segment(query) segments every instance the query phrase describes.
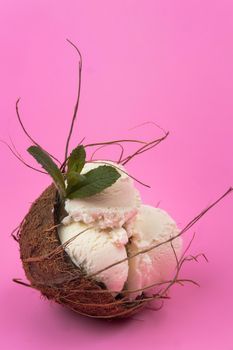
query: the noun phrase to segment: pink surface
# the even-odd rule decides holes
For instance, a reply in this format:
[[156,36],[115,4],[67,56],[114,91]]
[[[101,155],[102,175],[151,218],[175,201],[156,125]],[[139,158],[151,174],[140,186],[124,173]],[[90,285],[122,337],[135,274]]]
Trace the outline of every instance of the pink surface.
[[[130,0],[109,1],[105,0],[93,1],[2,0],[0,4],[0,38],[1,42],[0,77],[1,90],[0,111],[1,124],[0,139],[8,140],[9,132],[18,149],[26,159],[31,161],[25,150],[30,144],[17,123],[14,106],[17,97],[22,97],[20,106],[25,124],[30,132],[44,147],[62,158],[73,106],[77,84],[77,57],[73,49],[65,41],[66,36],[77,43],[82,52],[84,61],[82,93],[78,121],[73,139],[73,147],[85,135],[89,142],[93,141],[135,136],[150,139],[159,133],[151,124],[131,132],[127,129],[150,119],[171,131],[169,138],[154,150],[134,160],[128,168],[135,176],[152,185],[150,190],[140,187],[144,201],[154,205],[161,200],[160,207],[167,210],[182,227],[194,216],[233,184],[232,133],[233,97],[233,40],[233,1],[181,0],[134,1]],[[1,144],[1,230],[0,349],[124,349],[128,348],[145,349],[216,349],[233,350],[232,324],[233,298],[232,250],[233,238],[233,199],[231,195],[215,208],[185,236],[186,243],[194,230],[197,234],[191,249],[192,253],[205,252],[209,259],[209,265],[203,261],[187,264],[182,276],[193,278],[201,284],[201,289],[191,285],[173,288],[172,297],[159,312],[145,311],[132,320],[117,322],[106,322],[83,318],[41,299],[38,292],[22,287],[11,282],[12,277],[24,277],[20,262],[17,244],[9,237],[11,230],[17,226],[27,211],[30,204],[50,181],[47,177],[24,167]],[[112,156],[116,156],[117,149],[111,149]]]

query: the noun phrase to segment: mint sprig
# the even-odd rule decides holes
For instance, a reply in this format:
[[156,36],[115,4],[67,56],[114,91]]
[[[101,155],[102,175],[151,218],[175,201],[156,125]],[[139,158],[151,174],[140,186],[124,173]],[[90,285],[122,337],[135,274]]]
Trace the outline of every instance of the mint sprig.
[[85,148],[81,145],[80,145],[74,149],[71,153],[68,159],[67,165],[68,167],[68,173],[73,172],[73,171],[78,173],[80,174],[85,164],[86,155]]
[[66,175],[67,181],[66,195],[69,199],[69,197],[72,193],[76,191],[86,183],[86,177],[76,172],[72,171],[69,173],[67,173],[67,177]]
[[85,148],[81,145],[80,145],[71,152],[67,162],[67,171],[64,175],[50,156],[48,153],[43,150],[38,146],[32,146],[28,148],[28,152],[37,160],[52,178],[58,190],[60,195],[63,199],[67,198],[71,199],[78,198],[83,198],[91,196],[101,192],[115,183],[120,176],[119,172],[114,167],[106,165],[103,165],[91,170],[84,174],[80,174],[85,164],[86,156]]
[[77,190],[72,192],[68,194],[68,198],[72,199],[77,198],[81,198],[88,197],[101,192],[108,187],[109,187],[114,183],[115,183],[120,176],[116,169],[111,166],[103,165],[91,170],[84,175],[82,176],[86,179],[85,180],[82,185]]
[[65,197],[66,195],[65,183],[63,175],[59,168],[58,168],[56,164],[49,155],[49,154],[37,146],[30,146],[27,151],[36,159],[38,163],[42,165],[42,166],[46,171],[52,178],[61,196],[61,197]]

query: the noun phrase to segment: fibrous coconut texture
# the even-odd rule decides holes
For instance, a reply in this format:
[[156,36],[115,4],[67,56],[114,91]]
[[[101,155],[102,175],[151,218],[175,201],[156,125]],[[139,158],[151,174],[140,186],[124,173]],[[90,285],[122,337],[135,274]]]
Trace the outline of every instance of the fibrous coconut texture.
[[86,273],[72,263],[71,259],[69,258],[59,240],[57,230],[61,217],[61,212],[59,208],[59,198],[55,187],[52,183],[32,205],[21,226],[19,234],[20,255],[26,275],[32,287],[40,291],[42,295],[79,313],[87,316],[101,318],[113,318],[130,316],[143,307],[148,301],[143,294],[134,301],[130,301],[126,296],[120,295],[116,298],[102,285],[84,274]]
[[[65,215],[63,207],[60,203],[58,192],[52,183],[32,205],[22,224],[18,233],[18,239],[20,246],[20,255],[27,278],[30,282],[30,286],[38,290],[47,298],[55,301],[82,315],[98,318],[106,318],[110,319],[130,316],[141,309],[152,300],[167,298],[166,292],[173,284],[187,282],[197,283],[189,279],[179,279],[178,274],[184,262],[193,260],[197,261],[198,256],[202,256],[206,258],[204,254],[185,256],[185,254],[190,245],[192,240],[177,263],[177,270],[175,275],[163,292],[162,297],[158,294],[151,297],[147,297],[144,292],[133,301],[128,298],[127,293],[121,293],[116,296],[106,289],[104,285],[87,276],[81,267],[75,266],[65,250],[65,246],[60,243],[57,229]],[[229,188],[223,195],[201,212],[185,226],[180,235],[189,229],[206,213],[226,196],[233,191],[233,188]]]

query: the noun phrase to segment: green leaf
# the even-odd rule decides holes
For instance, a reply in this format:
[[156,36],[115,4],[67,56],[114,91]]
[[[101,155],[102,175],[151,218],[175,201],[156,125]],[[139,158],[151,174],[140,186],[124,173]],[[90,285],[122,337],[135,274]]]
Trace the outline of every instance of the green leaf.
[[62,197],[65,197],[65,184],[63,174],[48,154],[48,153],[41,149],[40,147],[36,146],[32,146],[27,149],[27,150],[48,173],[52,178],[56,186]]
[[69,173],[72,171],[79,173],[81,172],[85,163],[86,155],[85,148],[81,145],[80,145],[74,149],[69,156],[67,166],[68,164],[68,169],[67,173]]
[[94,195],[102,191],[106,188],[111,186],[112,184],[116,182],[119,177],[121,176],[117,170],[111,166],[108,166],[104,165],[91,170],[85,174],[86,181],[84,183],[80,188],[73,192],[68,195],[68,198],[72,199],[77,198],[82,198]]
[[67,185],[68,183],[66,190],[66,196],[68,197],[71,193],[76,191],[85,184],[86,180],[86,179],[85,175],[80,175],[79,173],[72,171],[71,172],[67,174]]

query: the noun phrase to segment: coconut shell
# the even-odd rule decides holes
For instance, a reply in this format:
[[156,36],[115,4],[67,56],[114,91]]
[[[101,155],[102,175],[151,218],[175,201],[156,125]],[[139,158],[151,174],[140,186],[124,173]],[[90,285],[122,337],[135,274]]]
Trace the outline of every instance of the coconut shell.
[[87,316],[99,318],[113,318],[131,316],[145,305],[145,301],[141,300],[136,300],[132,303],[124,297],[119,295],[115,298],[105,287],[94,280],[85,275],[71,260],[60,243],[57,231],[57,226],[59,223],[59,208],[57,191],[53,184],[48,187],[32,205],[22,224],[19,235],[20,255],[27,279],[29,280],[32,287],[38,290],[47,298],[65,306],[76,312]]

